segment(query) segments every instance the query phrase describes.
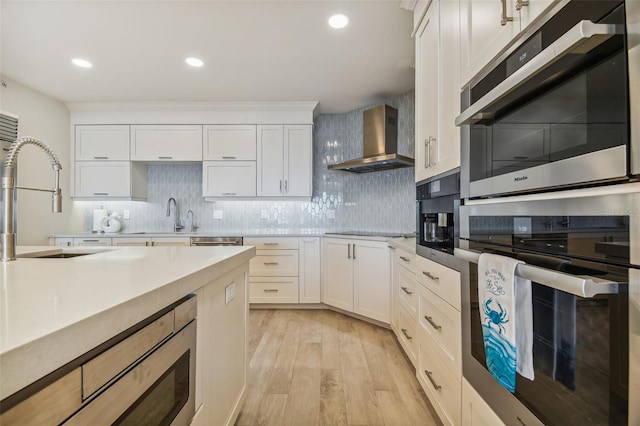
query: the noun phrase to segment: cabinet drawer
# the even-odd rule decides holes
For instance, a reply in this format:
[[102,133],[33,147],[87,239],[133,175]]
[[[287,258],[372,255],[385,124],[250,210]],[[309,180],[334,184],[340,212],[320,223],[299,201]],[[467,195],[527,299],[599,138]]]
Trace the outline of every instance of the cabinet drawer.
[[256,250],[256,256],[250,260],[250,276],[298,276],[298,250]]
[[298,303],[298,277],[249,277],[249,303]]
[[398,288],[398,296],[400,303],[402,303],[405,309],[415,317],[417,315],[418,299],[418,291],[414,275],[401,268],[398,277],[399,281]]
[[443,423],[446,425],[460,425],[461,413],[461,384],[449,371],[441,362],[428,342],[418,337],[419,357],[417,372],[417,378]]
[[112,238],[73,238],[73,245],[76,246],[112,246]]
[[418,319],[419,323],[418,330],[428,336],[427,341],[434,341],[431,346],[449,370],[459,381],[461,376],[461,314],[451,306],[422,285],[418,285]]
[[133,125],[131,128],[131,161],[202,161],[202,125]]
[[398,339],[406,354],[414,366],[417,366],[417,356],[418,352],[415,317],[409,313],[400,305],[399,313],[398,328],[399,328]]
[[203,160],[256,160],[256,125],[205,125],[204,130]]
[[160,342],[174,331],[174,310],[168,313],[108,350],[82,365],[82,379],[83,399],[87,398]]
[[245,237],[243,241],[243,245],[248,246],[255,246],[257,250],[283,250],[298,249],[298,238],[276,237],[272,238],[266,237]]
[[76,161],[81,160],[88,161],[93,160],[128,161],[130,156],[129,135],[129,125],[77,125],[75,128],[75,157]]
[[406,270],[411,273],[415,273],[414,270],[415,260],[416,254],[408,252],[404,250],[396,248],[394,261],[396,265],[398,265]]
[[416,260],[417,265],[415,271],[418,282],[425,286],[452,306],[459,311],[461,310],[461,301],[460,274],[459,272],[417,255]]

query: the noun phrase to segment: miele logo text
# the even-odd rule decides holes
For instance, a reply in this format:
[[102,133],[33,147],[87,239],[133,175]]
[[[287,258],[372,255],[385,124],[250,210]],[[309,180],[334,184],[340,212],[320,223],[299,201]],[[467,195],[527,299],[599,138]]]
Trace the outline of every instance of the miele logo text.
[[518,177],[516,177],[515,176],[514,181],[518,182],[516,181],[523,181],[528,179],[528,177],[526,176],[522,176]]

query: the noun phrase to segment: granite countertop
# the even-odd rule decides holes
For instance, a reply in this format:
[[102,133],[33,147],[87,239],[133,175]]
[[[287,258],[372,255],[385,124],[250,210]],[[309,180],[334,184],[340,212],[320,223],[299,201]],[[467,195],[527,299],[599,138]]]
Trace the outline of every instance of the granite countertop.
[[[62,248],[50,246],[17,247],[18,260],[0,263],[2,298],[0,306],[0,328],[2,335],[0,342],[0,400],[5,398],[21,388],[47,374],[202,286],[203,282],[209,282],[250,260],[255,254],[254,247],[96,247],[78,247]],[[61,259],[32,258],[39,255],[82,251],[96,254]]]

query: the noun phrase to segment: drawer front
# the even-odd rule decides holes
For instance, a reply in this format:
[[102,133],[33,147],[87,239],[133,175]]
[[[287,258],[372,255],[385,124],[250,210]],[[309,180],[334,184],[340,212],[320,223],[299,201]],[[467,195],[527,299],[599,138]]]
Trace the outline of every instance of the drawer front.
[[255,246],[257,250],[298,250],[298,238],[274,237],[275,238],[261,237],[245,237],[243,241],[243,246]]
[[414,318],[417,316],[418,298],[418,291],[414,275],[401,268],[399,272],[398,296],[400,303],[402,303],[405,309],[412,314]]
[[417,372],[417,378],[443,423],[450,425],[461,425],[461,384],[448,370],[438,358],[428,342],[420,338],[418,339],[419,353],[419,358]]
[[298,277],[250,277],[249,282],[249,303],[298,303]]
[[85,399],[107,383],[113,378],[172,333],[174,329],[174,310],[170,312],[153,322],[134,334],[86,363],[82,365],[82,383],[83,395]]
[[415,271],[418,282],[425,286],[452,306],[459,311],[461,310],[461,300],[460,277],[460,273],[454,270],[417,255],[416,259],[417,267]]
[[399,332],[397,335],[402,347],[414,366],[414,368],[417,364],[417,357],[418,351],[416,329],[416,323],[414,317],[410,314],[400,305],[398,324]]
[[400,266],[405,269],[409,272],[414,273],[414,269],[416,254],[408,252],[404,250],[396,248],[395,253],[395,264]]
[[424,333],[434,344],[432,346],[442,362],[446,365],[449,370],[459,381],[461,377],[461,314],[450,305],[442,300],[432,292],[419,284],[418,293],[418,329],[420,333]]
[[298,276],[298,250],[256,250],[256,256],[250,260],[250,276]]
[[112,246],[111,238],[73,238],[73,246]]

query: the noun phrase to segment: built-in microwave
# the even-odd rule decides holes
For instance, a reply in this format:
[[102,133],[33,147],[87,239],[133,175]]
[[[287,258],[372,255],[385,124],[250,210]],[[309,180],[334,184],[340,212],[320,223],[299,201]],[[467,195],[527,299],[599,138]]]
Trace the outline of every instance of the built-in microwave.
[[499,56],[462,88],[461,115],[456,118],[456,124],[461,126],[462,197],[472,199],[524,193],[543,192],[570,187],[598,185],[637,179],[640,175],[640,49],[638,24],[640,20],[640,2],[627,0],[557,1],[534,25],[524,32]]

